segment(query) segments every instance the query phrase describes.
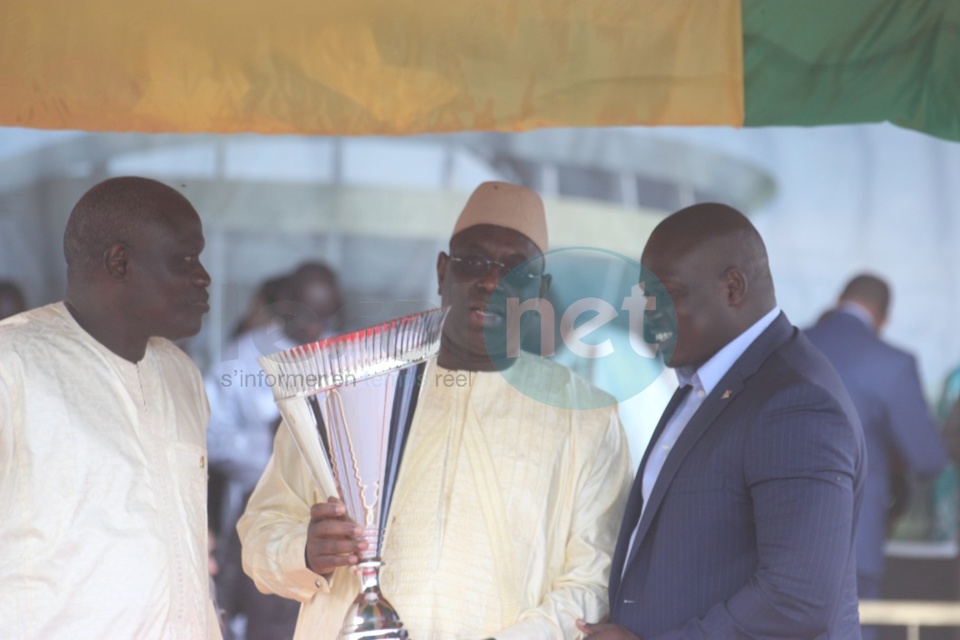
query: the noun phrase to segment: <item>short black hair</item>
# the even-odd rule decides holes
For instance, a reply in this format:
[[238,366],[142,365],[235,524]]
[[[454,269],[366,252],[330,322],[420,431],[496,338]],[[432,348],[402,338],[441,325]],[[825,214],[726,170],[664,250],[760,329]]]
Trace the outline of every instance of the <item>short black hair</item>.
[[840,297],[841,300],[854,300],[869,306],[881,316],[886,317],[889,307],[891,295],[889,286],[884,280],[877,276],[867,273],[862,273],[852,278],[845,287]]
[[148,223],[163,219],[162,213],[168,204],[184,204],[192,211],[192,206],[184,196],[167,185],[151,179],[139,177],[117,177],[100,182],[87,191],[74,206],[65,229],[63,241],[64,256],[70,270],[85,271],[95,266],[110,246],[118,242],[129,242],[135,230]]

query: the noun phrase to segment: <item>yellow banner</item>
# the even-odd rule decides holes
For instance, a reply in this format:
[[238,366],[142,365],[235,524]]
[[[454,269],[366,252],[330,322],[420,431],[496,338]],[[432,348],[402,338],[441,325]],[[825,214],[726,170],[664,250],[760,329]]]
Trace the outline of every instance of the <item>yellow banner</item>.
[[23,127],[156,132],[238,132],[330,134],[404,134],[466,130],[514,131],[556,126],[665,125],[741,125],[744,115],[740,0],[190,0],[3,0],[0,4],[0,124]]

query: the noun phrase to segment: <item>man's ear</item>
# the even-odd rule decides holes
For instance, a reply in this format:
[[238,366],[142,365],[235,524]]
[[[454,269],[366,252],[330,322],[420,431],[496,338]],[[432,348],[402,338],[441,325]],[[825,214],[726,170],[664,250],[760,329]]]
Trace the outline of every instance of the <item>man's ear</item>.
[[445,252],[441,251],[438,255],[436,264],[437,272],[438,289],[437,290],[438,295],[442,295],[442,287],[445,277],[447,264],[449,257]]
[[116,280],[122,280],[128,275],[129,249],[124,243],[113,243],[104,253],[103,258],[104,266],[110,278]]
[[723,275],[727,298],[729,306],[738,306],[745,300],[748,290],[748,282],[746,276],[741,270],[734,267],[727,270]]

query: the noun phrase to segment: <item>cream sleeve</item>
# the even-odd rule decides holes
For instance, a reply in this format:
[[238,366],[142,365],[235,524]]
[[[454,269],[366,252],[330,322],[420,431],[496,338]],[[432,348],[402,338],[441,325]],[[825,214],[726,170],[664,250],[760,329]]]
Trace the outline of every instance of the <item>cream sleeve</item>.
[[[259,590],[308,603],[318,596],[331,596],[342,590],[348,596],[358,590],[350,569],[339,569],[329,581],[315,573],[306,566],[305,555],[306,536],[312,504],[326,500],[311,478],[286,427],[281,425],[275,438],[273,454],[251,497],[237,527],[242,546],[242,562],[244,571],[251,577]],[[334,585],[339,582],[343,588],[334,590]],[[347,603],[339,610],[346,611]]]
[[577,447],[579,462],[576,470],[579,476],[573,498],[576,506],[565,541],[563,569],[553,580],[540,605],[533,609],[521,613],[517,623],[493,635],[498,640],[553,640],[583,637],[575,625],[576,618],[583,618],[590,622],[598,622],[609,613],[608,587],[610,566],[633,477],[629,448],[621,422],[615,409],[607,411],[606,426],[600,430],[601,437]]

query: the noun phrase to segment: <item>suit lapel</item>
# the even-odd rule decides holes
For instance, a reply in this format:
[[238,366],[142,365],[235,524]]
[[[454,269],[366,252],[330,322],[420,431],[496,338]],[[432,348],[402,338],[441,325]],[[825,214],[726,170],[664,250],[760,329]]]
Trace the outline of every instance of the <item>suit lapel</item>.
[[627,504],[611,566],[611,586],[610,593],[614,594],[619,586],[622,569],[630,538],[640,516],[643,504],[642,491],[643,472],[653,444],[657,440],[689,389],[681,387],[677,389],[665,408],[647,446],[636,474],[635,478]]
[[[747,349],[723,377],[689,421],[666,460],[661,470],[639,523],[631,557],[626,559],[627,564],[633,563],[642,542],[650,527],[673,479],[685,459],[696,443],[724,410],[743,389],[748,378],[754,374],[768,357],[794,334],[795,330],[782,312],[774,321]],[[634,485],[642,482],[642,466]],[[617,552],[624,536],[622,528]],[[628,545],[632,527],[626,535]],[[658,432],[662,430],[664,424],[658,424]],[[645,452],[644,463],[647,456]]]

